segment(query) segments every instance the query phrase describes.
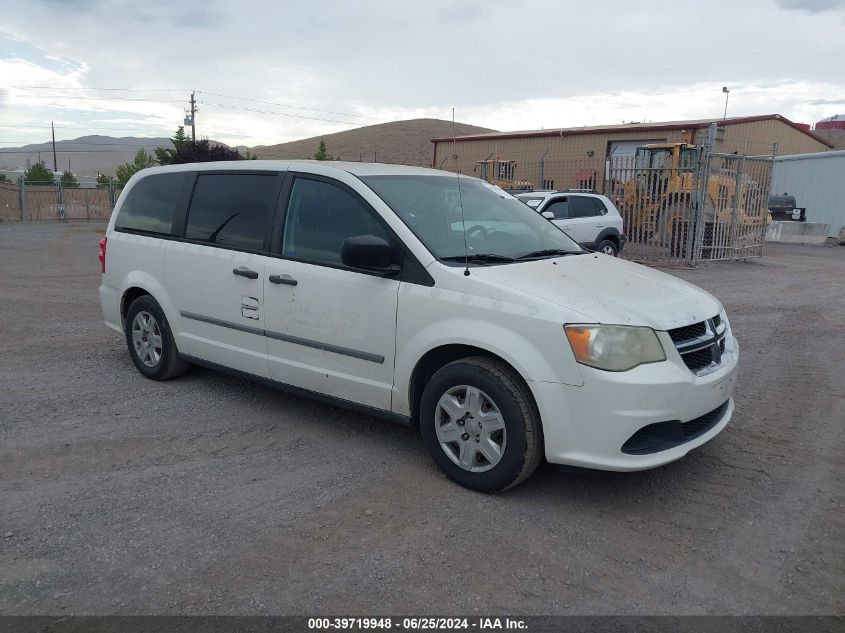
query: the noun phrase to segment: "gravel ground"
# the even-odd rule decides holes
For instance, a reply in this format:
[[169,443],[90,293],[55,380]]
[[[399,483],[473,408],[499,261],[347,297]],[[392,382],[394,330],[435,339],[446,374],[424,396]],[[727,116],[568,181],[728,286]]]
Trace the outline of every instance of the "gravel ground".
[[337,614],[401,613],[634,614],[845,614],[845,473],[843,457],[845,398],[845,248],[770,246],[763,260],[670,271],[713,292],[725,303],[743,350],[735,419],[719,437],[675,464],[644,473],[620,474],[543,466],[527,483],[503,495],[485,496],[456,487],[439,474],[424,451],[418,432],[199,369],[166,384],[144,380],[133,367],[121,339],[101,324],[96,253],[101,225],[0,225],[0,613]]

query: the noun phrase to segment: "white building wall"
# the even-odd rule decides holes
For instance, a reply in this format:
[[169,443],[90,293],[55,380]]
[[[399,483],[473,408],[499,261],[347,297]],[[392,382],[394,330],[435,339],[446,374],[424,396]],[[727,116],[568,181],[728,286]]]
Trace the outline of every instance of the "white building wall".
[[771,194],[782,194],[787,193],[795,196],[797,207],[806,207],[806,218],[808,222],[830,224],[829,237],[836,237],[845,224],[845,151],[824,152],[775,157],[772,177]]

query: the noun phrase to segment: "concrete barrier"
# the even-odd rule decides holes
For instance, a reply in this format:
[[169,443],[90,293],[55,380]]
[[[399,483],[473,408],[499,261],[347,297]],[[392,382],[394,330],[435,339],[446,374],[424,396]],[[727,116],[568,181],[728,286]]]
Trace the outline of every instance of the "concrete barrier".
[[781,221],[774,221],[767,228],[765,238],[765,242],[772,242],[789,243],[811,245],[824,245],[830,230],[830,225],[819,223],[803,222]]

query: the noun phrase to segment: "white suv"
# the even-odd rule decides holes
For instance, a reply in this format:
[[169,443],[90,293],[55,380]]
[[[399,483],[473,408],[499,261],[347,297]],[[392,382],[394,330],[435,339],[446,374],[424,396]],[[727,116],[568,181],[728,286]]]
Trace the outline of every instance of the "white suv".
[[616,256],[623,248],[626,240],[623,230],[623,220],[618,210],[610,199],[597,193],[577,190],[565,191],[540,191],[516,194],[517,198],[538,212],[558,226],[585,248]]
[[501,491],[526,479],[544,456],[549,462],[623,471],[646,469],[673,461],[717,435],[731,419],[739,350],[723,308],[715,297],[674,277],[633,263],[585,251],[561,230],[516,199],[476,179],[422,168],[358,163],[247,161],[148,168],[133,177],[121,194],[101,244],[102,278],[100,296],[106,325],[125,337],[133,363],[144,376],[157,380],[176,377],[192,362],[407,424],[418,424],[434,461],[454,481],[479,491]]

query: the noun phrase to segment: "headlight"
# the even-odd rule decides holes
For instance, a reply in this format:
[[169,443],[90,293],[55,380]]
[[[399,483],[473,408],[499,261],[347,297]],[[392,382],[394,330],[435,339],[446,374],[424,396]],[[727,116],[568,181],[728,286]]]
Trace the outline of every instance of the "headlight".
[[664,361],[666,357],[662,346],[653,329],[645,327],[610,325],[566,325],[565,332],[577,361],[582,364],[608,371],[624,371],[632,369],[642,364]]

